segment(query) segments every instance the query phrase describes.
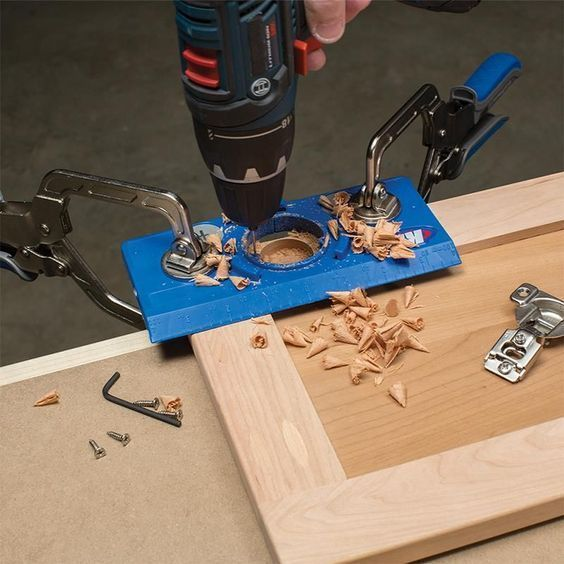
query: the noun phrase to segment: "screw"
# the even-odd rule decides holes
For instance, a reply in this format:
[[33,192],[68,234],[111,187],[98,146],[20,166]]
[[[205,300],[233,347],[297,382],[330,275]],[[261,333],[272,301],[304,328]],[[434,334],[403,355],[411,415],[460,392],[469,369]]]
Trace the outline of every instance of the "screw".
[[50,232],[50,229],[47,224],[41,224],[40,226],[40,230],[43,236],[47,236]]
[[180,421],[181,421],[183,417],[183,413],[181,409],[179,409],[175,411],[159,411],[158,413],[160,414],[169,416],[174,417]]
[[30,254],[29,250],[25,249],[22,250],[22,254],[24,257],[28,257]]
[[182,243],[178,243],[176,246],[176,252],[181,255],[185,255],[187,251],[187,250],[186,246]]
[[522,345],[526,343],[527,338],[525,334],[521,332],[520,332],[516,334],[513,340],[517,345]]
[[95,458],[98,459],[105,456],[106,452],[104,448],[100,447],[93,439],[89,440],[89,443],[93,449],[94,450]]
[[513,369],[513,365],[509,362],[507,361],[503,361],[499,366],[499,372],[500,372],[505,375],[509,374],[512,370]]
[[139,400],[132,402],[136,405],[143,407],[151,408],[156,410],[159,406],[159,400],[156,396],[153,400]]
[[122,443],[123,446],[125,446],[129,443],[131,439],[129,435],[127,433],[123,434],[118,433],[113,431],[108,431],[107,434],[110,437]]
[[446,130],[444,129],[440,129],[438,133],[440,137],[445,137],[446,135]]

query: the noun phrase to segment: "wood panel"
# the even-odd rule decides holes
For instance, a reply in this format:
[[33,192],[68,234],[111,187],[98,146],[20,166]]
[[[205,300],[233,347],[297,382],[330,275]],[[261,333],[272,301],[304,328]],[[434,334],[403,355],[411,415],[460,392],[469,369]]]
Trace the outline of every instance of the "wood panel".
[[[256,325],[250,321],[238,323],[201,333],[192,337],[192,344],[200,366],[206,378],[235,455],[252,497],[259,503],[280,499],[290,494],[323,485],[337,483],[345,478],[343,470],[306,392],[301,379],[272,319],[268,317],[271,325]],[[259,328],[267,334],[268,349],[253,349],[250,345],[250,337]]]
[[465,253],[494,245],[498,245],[564,228],[564,172],[543,177],[440,201],[431,204],[430,207],[457,246],[459,252]]
[[498,437],[348,480],[337,486],[320,488],[262,507],[267,529],[278,557],[282,562],[308,564],[355,560],[370,556],[369,561],[386,563],[411,561],[562,515],[564,510],[564,419],[560,419]]
[[[464,257],[464,264],[447,275],[435,275],[416,280],[423,308],[412,312],[424,317],[427,327],[417,336],[431,350],[429,354],[408,350],[396,360],[396,365],[404,364],[400,370],[386,378],[381,386],[375,387],[370,377],[357,386],[351,385],[347,367],[324,371],[321,366],[321,355],[306,360],[305,349],[293,347],[288,348],[347,475],[355,476],[540,423],[564,415],[564,343],[556,342],[542,353],[529,377],[515,386],[483,369],[483,358],[505,329],[515,326],[514,305],[507,297],[522,282],[529,281],[556,295],[564,295],[564,230],[472,253]],[[307,330],[312,320],[322,314],[329,320],[334,317],[326,305],[303,313],[276,318],[279,329],[291,322]],[[399,379],[408,387],[408,407],[404,410],[387,395],[387,387]],[[337,344],[329,349],[339,357],[352,360],[357,353],[354,345]],[[372,298],[384,304],[391,297],[402,297],[401,289],[371,292]],[[321,328],[321,334],[333,343],[330,328]]]

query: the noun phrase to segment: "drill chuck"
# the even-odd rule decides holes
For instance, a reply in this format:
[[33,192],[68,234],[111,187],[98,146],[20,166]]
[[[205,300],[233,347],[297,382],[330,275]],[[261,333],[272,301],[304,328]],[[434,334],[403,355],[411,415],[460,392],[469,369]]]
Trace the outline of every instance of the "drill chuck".
[[194,127],[198,144],[211,176],[219,202],[224,212],[232,221],[254,229],[278,210],[284,189],[285,170],[291,154],[294,135],[294,122],[292,113],[270,125],[257,128],[230,129],[207,126],[194,117]]

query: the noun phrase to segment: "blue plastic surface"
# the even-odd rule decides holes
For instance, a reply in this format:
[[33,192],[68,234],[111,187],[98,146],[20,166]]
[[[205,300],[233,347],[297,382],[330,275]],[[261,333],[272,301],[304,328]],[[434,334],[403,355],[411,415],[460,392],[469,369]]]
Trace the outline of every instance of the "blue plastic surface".
[[[159,342],[266,314],[324,300],[328,291],[352,289],[359,286],[366,288],[382,285],[458,265],[461,261],[451,239],[419,195],[408,178],[396,177],[385,182],[388,191],[400,198],[402,210],[395,220],[402,222],[401,232],[422,243],[415,250],[416,258],[410,259],[380,261],[368,254],[353,254],[350,250],[350,238],[342,236],[336,241],[330,238],[327,246],[312,257],[294,265],[269,267],[244,251],[241,241],[248,233],[245,228],[229,223],[224,228],[223,241],[235,236],[239,250],[232,260],[231,274],[250,278],[251,284],[240,292],[227,280],[221,286],[197,287],[194,283],[171,278],[161,269],[161,259],[174,239],[171,230],[125,241],[122,246],[122,253],[152,342]],[[315,222],[319,229],[321,243],[326,240],[326,223],[332,216],[318,204],[318,195],[285,203],[285,207],[272,219],[283,228],[288,216],[298,216]],[[360,191],[358,186],[345,190],[352,194]],[[204,222],[222,226],[221,219]]]
[[515,70],[520,70],[522,67],[520,60],[515,56],[509,53],[497,53],[488,57],[473,73],[463,85],[475,91],[477,101],[481,102],[488,98],[503,81]]

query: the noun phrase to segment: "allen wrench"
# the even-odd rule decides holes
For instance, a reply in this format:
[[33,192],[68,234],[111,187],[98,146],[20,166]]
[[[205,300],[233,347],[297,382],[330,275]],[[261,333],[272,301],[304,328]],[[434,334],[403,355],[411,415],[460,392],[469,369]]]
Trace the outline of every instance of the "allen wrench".
[[116,371],[103,387],[102,394],[105,399],[113,403],[140,413],[177,427],[181,427],[182,422],[172,415],[165,415],[145,408],[110,394],[109,390],[110,390],[120,377],[120,373]]

